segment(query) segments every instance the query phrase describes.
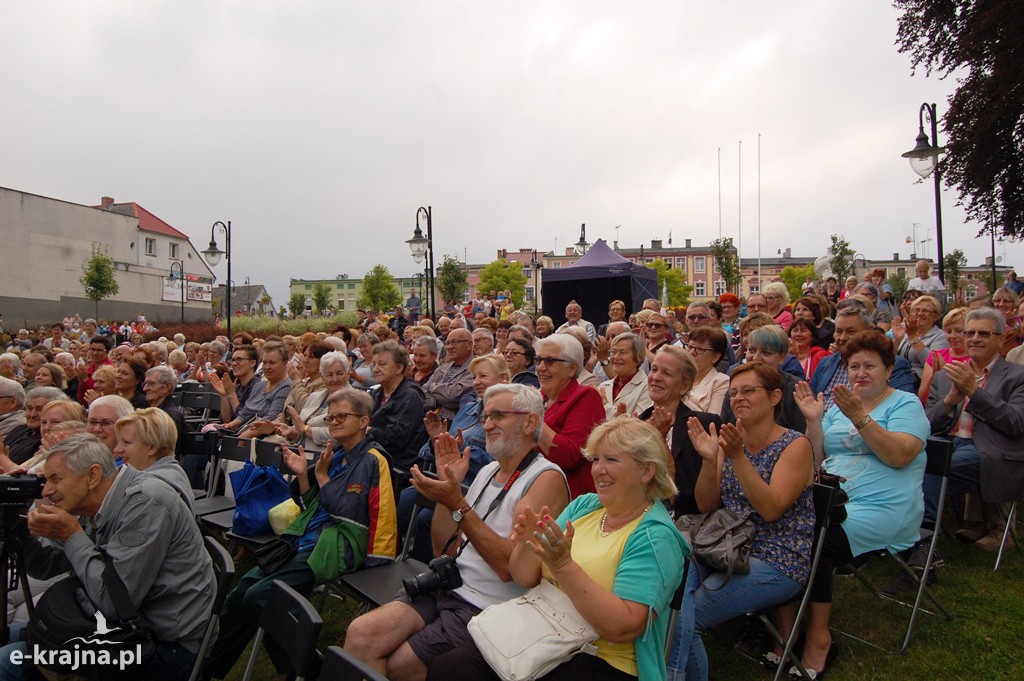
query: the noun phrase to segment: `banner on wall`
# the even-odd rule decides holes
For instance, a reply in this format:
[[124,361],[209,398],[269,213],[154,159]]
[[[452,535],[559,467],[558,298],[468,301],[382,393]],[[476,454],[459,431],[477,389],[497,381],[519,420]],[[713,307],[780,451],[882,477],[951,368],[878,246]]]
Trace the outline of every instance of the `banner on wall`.
[[[191,274],[186,274],[186,301],[212,303],[212,282],[205,278]],[[176,277],[163,277],[162,301],[181,301],[181,280]]]

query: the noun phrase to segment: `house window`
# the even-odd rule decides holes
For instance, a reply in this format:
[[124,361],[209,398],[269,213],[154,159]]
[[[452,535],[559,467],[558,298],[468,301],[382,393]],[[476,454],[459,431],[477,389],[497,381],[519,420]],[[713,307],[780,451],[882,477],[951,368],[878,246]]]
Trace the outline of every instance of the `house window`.
[[156,256],[156,239],[147,237],[145,240],[145,255],[150,256]]
[[337,308],[340,312],[341,311],[345,310],[345,301],[341,298],[340,297],[337,301]]
[[897,267],[897,274],[901,276],[906,276],[906,268],[904,267]]
[[526,300],[532,301],[534,298],[534,290],[535,290],[533,286],[527,286],[525,290],[525,296]]
[[349,283],[348,285],[348,289],[355,289],[356,285],[353,283]]
[[172,260],[179,260],[179,245],[176,243],[169,243],[169,258]]
[[555,261],[553,264],[553,269],[560,269],[561,267],[561,262],[559,261]]
[[751,284],[750,287],[750,295],[756,294],[761,292],[760,291],[759,284]]
[[967,287],[965,297],[967,301],[974,299],[977,295],[977,288],[978,287],[974,286]]
[[337,289],[344,289],[344,284],[340,283],[339,283],[335,285]]
[[304,289],[305,290],[312,290],[312,284],[305,284]]
[[705,256],[694,256],[694,273],[704,273],[706,270],[706,263]]
[[726,292],[726,282],[723,280],[717,280],[714,285],[714,293],[715,297],[719,297]]
[[676,257],[676,267],[683,272],[687,272],[687,261],[685,257]]
[[696,297],[706,297],[706,282],[702,281],[696,281],[694,285],[694,293]]

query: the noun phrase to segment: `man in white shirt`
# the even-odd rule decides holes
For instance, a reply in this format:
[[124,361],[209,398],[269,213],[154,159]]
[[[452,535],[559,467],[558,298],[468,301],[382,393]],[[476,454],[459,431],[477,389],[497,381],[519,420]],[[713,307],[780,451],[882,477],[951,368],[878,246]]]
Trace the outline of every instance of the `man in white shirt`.
[[916,265],[916,271],[918,276],[910,280],[908,284],[908,289],[921,291],[925,293],[933,295],[941,301],[944,297],[945,285],[938,276],[930,275],[930,263],[924,260],[919,260]]
[[592,343],[596,341],[597,335],[595,326],[590,322],[582,319],[582,310],[580,305],[575,300],[571,300],[566,308],[565,315],[567,321],[557,329],[558,333],[570,327],[577,326],[583,329],[587,334]]

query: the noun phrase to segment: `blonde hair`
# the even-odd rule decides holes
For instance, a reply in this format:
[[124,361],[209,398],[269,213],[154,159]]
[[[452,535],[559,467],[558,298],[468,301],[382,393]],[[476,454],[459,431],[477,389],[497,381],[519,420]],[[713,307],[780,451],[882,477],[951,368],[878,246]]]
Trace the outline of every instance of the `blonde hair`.
[[66,417],[66,421],[73,421],[84,422],[85,411],[82,405],[76,402],[68,400],[54,400],[44,405],[40,413],[44,414],[49,411],[55,409],[60,408],[64,409]]
[[490,364],[500,377],[506,382],[510,380],[511,374],[506,360],[502,355],[496,354],[487,354],[473,359],[470,364],[470,369],[472,373],[479,364]]
[[671,454],[667,446],[665,438],[659,431],[647,422],[627,416],[619,416],[599,425],[591,432],[585,448],[588,454],[592,454],[597,448],[605,445],[618,455],[629,455],[641,469],[648,465],[654,466],[654,477],[646,484],[645,495],[649,501],[671,498],[678,491],[669,471],[669,461]]
[[119,436],[123,427],[129,424],[134,424],[136,429],[136,435],[142,443],[157,450],[155,458],[159,459],[174,454],[178,436],[177,427],[174,421],[164,410],[154,407],[150,407],[135,411],[117,420],[115,424],[115,432]]

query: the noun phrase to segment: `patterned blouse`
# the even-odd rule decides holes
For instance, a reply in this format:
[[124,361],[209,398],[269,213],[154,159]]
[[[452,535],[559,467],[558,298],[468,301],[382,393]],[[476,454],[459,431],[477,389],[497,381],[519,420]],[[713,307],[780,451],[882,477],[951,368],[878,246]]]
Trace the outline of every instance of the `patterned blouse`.
[[[783,574],[800,583],[805,583],[809,573],[815,518],[811,486],[807,487],[788,510],[775,522],[765,522],[749,503],[735,475],[731,462],[727,458],[724,463],[722,473],[721,495],[723,504],[732,511],[752,518],[757,530],[751,555],[773,567]],[[775,465],[784,450],[802,434],[793,430],[787,430],[783,435],[762,450],[752,453],[744,447],[745,455],[764,481],[769,483]]]

